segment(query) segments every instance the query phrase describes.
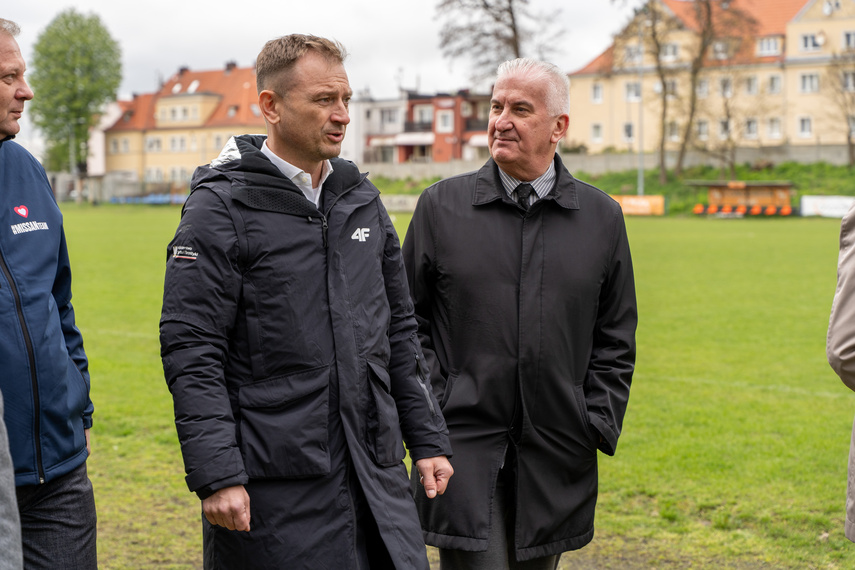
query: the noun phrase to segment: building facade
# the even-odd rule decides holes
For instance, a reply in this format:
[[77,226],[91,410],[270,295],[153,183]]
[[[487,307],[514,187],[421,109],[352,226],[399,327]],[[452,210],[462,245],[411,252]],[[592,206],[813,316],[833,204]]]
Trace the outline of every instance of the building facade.
[[[676,150],[685,136],[689,138],[689,149],[718,153],[737,147],[803,146],[847,143],[855,126],[855,0],[713,0],[711,17],[706,17],[695,0],[651,0],[616,37],[607,50],[583,68],[571,74],[571,121],[565,143],[569,147],[584,147],[591,152],[658,150],[663,139],[666,152]],[[698,64],[694,80],[691,64]]]

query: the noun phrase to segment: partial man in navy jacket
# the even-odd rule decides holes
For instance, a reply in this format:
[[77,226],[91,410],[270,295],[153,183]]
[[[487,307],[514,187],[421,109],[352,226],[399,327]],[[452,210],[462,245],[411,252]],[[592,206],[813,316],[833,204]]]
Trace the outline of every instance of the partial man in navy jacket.
[[34,97],[24,78],[26,66],[15,38],[20,28],[13,22],[0,18],[0,200],[0,354],[0,386],[5,406],[4,416],[15,473],[16,494],[22,530],[24,565],[26,569],[96,569],[96,516],[93,489],[86,470],[93,406],[89,393],[88,362],[71,303],[71,274],[61,212],[56,204],[43,168],[32,155],[12,140],[17,133],[25,102]]

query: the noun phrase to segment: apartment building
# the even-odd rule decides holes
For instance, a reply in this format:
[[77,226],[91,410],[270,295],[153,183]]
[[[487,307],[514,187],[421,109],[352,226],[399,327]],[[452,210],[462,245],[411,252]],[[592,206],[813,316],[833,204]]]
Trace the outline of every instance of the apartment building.
[[221,70],[196,71],[183,67],[154,93],[135,95],[132,101],[121,101],[122,112],[116,122],[105,131],[106,170],[108,174],[128,180],[149,183],[169,183],[185,189],[196,166],[207,163],[217,156],[229,138],[237,134],[265,132],[265,124],[258,106],[254,67],[241,68],[231,61]]
[[[855,0],[714,0],[711,19],[698,12],[699,3],[692,0],[652,0],[620,31],[607,49],[583,68],[571,74],[571,121],[565,143],[571,147],[584,145],[589,152],[657,150],[664,134],[665,150],[677,150],[685,132],[689,132],[692,148],[713,151],[724,146],[755,147],[786,145],[846,144],[855,125]],[[696,79],[692,81],[691,64],[700,50],[705,25],[709,21],[713,23],[708,45],[701,58]],[[695,96],[695,113],[688,126],[692,90]],[[663,118],[663,103],[668,110]]]

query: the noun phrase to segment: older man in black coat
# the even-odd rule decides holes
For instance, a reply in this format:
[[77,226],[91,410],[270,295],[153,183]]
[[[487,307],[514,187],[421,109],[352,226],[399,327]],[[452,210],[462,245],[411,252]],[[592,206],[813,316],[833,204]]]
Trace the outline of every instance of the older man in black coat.
[[402,247],[422,343],[431,371],[431,380],[451,434],[455,480],[444,496],[432,502],[416,497],[427,543],[440,547],[442,569],[556,568],[561,552],[581,548],[592,539],[597,487],[597,449],[613,455],[620,433],[634,368],[637,315],[631,257],[620,205],[600,190],[571,177],[554,150],[567,129],[569,101],[566,75],[550,64],[521,58],[501,65],[492,98],[488,135],[492,158],[481,170],[441,181],[423,192]]

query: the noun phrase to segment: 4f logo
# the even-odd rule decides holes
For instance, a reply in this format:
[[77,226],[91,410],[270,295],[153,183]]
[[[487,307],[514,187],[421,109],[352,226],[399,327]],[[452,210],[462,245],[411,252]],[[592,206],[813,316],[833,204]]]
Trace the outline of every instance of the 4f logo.
[[360,241],[361,242],[365,242],[369,236],[370,228],[357,228],[353,234],[352,233],[351,239]]

